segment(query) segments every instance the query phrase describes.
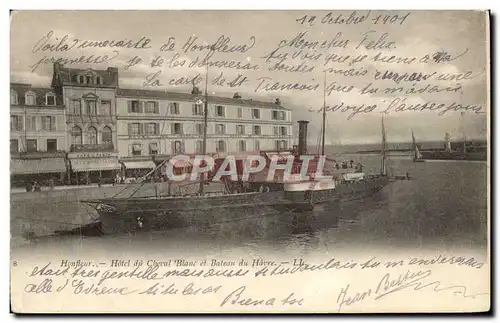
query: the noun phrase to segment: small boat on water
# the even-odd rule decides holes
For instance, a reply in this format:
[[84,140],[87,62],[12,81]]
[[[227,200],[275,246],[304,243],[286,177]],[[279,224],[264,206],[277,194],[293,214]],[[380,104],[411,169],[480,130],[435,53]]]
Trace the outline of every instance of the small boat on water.
[[[420,162],[428,160],[457,161],[487,161],[487,144],[467,140],[464,126],[462,126],[462,139],[453,143],[450,133],[446,133],[444,139],[444,148],[439,149],[425,150],[420,149],[416,142],[415,137],[412,130],[414,158],[414,162]],[[465,114],[463,111],[461,115],[463,121]]]

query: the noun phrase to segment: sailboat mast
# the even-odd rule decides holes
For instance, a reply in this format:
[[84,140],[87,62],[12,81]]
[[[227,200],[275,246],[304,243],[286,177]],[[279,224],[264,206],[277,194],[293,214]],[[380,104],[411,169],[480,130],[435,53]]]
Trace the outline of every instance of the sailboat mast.
[[324,155],[325,155],[325,138],[326,118],[326,70],[324,73],[324,96],[323,94],[324,100],[323,106],[322,125],[322,145],[321,154]]
[[[202,150],[203,156],[205,156],[207,152],[207,138],[208,110],[208,93],[207,89],[208,83],[208,64],[207,62],[206,69],[205,83],[204,100],[204,118],[203,137]],[[201,196],[204,192],[204,173],[201,173],[200,181],[200,185],[199,192]]]
[[382,115],[381,127],[382,125],[382,149],[381,147],[382,157],[381,174],[384,175],[386,175],[386,157],[387,153],[386,140],[386,134],[385,132],[384,119]]

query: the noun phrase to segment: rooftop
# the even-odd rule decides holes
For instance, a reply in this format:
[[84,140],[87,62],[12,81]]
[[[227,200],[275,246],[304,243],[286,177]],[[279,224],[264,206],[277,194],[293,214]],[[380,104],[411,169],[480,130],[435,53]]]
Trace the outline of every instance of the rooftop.
[[[131,98],[145,98],[169,100],[190,101],[195,101],[203,97],[203,94],[196,94],[176,92],[161,91],[149,90],[135,89],[119,88],[117,91],[117,96]],[[277,109],[290,110],[282,106],[278,99],[274,102],[268,102],[249,99],[235,98],[216,96],[208,96],[208,102],[224,105],[232,105],[251,106]]]

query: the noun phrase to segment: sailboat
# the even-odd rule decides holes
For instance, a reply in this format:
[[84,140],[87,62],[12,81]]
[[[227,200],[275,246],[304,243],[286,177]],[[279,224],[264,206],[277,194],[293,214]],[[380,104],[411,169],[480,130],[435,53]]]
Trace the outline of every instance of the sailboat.
[[421,154],[417,144],[416,141],[413,131],[412,129],[411,134],[412,132],[412,138],[413,158],[413,162],[421,162],[425,161],[422,159],[422,154]]
[[414,144],[414,150],[415,156],[414,161],[438,160],[447,161],[445,160],[472,161],[487,161],[487,145],[481,146],[479,145],[467,146],[467,138],[464,129],[463,131],[461,143],[453,147],[450,133],[446,133],[444,139],[444,149],[434,150],[424,150],[420,151],[417,146],[415,138],[412,131],[412,136]]

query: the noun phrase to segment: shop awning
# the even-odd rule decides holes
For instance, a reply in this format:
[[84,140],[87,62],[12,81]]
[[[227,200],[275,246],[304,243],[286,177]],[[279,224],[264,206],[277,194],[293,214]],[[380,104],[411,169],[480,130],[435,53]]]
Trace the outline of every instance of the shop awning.
[[151,160],[147,161],[122,161],[122,162],[126,168],[127,169],[152,169],[156,167],[156,164]]
[[10,168],[11,174],[26,174],[49,173],[59,173],[66,172],[66,164],[64,158],[45,158],[41,159],[11,159]]
[[83,158],[81,159],[74,159],[70,160],[72,169],[74,171],[80,172],[83,171],[89,171],[110,170],[114,170],[121,169],[121,165],[116,158]]

